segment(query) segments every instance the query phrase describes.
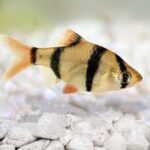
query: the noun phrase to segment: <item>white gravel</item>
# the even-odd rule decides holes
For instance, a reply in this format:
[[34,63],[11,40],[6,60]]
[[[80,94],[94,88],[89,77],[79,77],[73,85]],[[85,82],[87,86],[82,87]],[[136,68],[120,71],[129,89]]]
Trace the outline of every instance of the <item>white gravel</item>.
[[35,140],[35,136],[34,138],[29,130],[18,127],[12,127],[14,128],[10,129],[8,133],[2,142],[2,143],[12,145],[16,147],[20,147],[21,146],[29,143],[34,141]]
[[95,147],[94,150],[107,150],[105,148],[99,147]]
[[50,141],[48,140],[40,140],[36,141],[30,144],[28,144],[18,149],[21,150],[43,150],[44,149],[49,145]]
[[112,134],[107,140],[104,145],[105,149],[108,150],[127,150],[126,140],[125,139],[121,134],[115,132],[113,133]]
[[129,150],[142,150],[140,149],[144,150],[148,150],[149,146],[149,145],[148,141],[147,141],[145,136],[143,132],[139,132],[138,129],[139,128],[134,128],[136,129],[133,129],[128,137],[127,141],[127,145]]
[[[42,149],[51,150],[100,150],[128,150],[148,150],[149,146],[148,138],[147,133],[150,132],[150,128],[147,127],[147,124],[143,124],[137,120],[133,119],[130,115],[126,115],[122,114],[122,117],[115,122],[116,123],[111,123],[107,122],[109,115],[105,115],[105,111],[104,114],[98,117],[94,123],[95,117],[91,116],[92,117],[83,117],[75,116],[72,118],[77,118],[78,121],[68,126],[64,125],[70,123],[70,119],[66,120],[64,118],[64,114],[52,113],[44,113],[40,118],[33,122],[29,121],[28,122],[20,121],[16,121],[16,124],[9,129],[5,137],[1,142],[1,147],[3,148],[7,147],[11,149],[15,147],[20,149],[18,150],[44,150]],[[111,124],[112,128],[110,129],[106,128]],[[57,123],[55,128],[53,122]],[[38,129],[36,135],[35,133],[35,129]],[[101,124],[106,120],[105,125]],[[72,116],[72,114],[67,114],[65,115]],[[112,111],[108,111],[107,114],[111,112]],[[54,131],[51,131],[53,127]],[[129,125],[126,123],[129,122]],[[42,137],[41,135],[42,132]]]
[[57,141],[52,141],[46,149],[47,150],[65,150],[64,147],[64,146],[61,142]]
[[52,113],[44,113],[40,118],[38,122],[38,131],[37,136],[39,137],[53,139],[57,139],[59,138],[65,134],[65,126],[62,116],[58,114]]
[[64,143],[62,144],[66,146],[71,140],[73,136],[73,134],[72,130],[68,129],[67,130],[66,128],[65,133],[62,137],[60,137],[59,141],[60,139],[61,143]]
[[0,150],[15,150],[15,147],[14,146],[5,144],[6,145],[0,145]]
[[76,150],[80,149],[81,150],[85,150],[89,149],[90,150],[94,150],[94,147],[91,139],[88,137],[84,135],[84,136],[79,134],[78,135],[74,135],[70,142],[68,143],[67,148],[69,150]]
[[17,122],[9,119],[3,118],[2,118],[1,116],[0,121],[0,139],[3,139],[6,135],[9,129],[10,128],[18,123],[15,123]]

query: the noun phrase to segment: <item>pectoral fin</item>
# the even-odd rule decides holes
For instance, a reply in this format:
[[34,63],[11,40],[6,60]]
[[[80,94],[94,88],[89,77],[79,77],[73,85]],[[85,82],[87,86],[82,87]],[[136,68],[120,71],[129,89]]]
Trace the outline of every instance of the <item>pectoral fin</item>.
[[78,88],[71,84],[67,84],[63,89],[63,93],[68,94],[69,94],[73,93],[78,92]]

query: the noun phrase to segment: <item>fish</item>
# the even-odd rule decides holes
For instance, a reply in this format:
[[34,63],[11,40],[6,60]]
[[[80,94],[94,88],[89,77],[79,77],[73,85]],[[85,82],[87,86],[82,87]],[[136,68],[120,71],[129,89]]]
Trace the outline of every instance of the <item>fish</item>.
[[121,57],[114,52],[102,46],[90,42],[85,39],[80,35],[74,31],[69,28],[62,37],[57,46],[52,47],[40,48],[32,46],[29,46],[13,38],[6,35],[0,35],[0,40],[4,40],[4,43],[8,45],[12,52],[13,52],[17,55],[15,62],[13,62],[9,69],[4,73],[3,79],[7,80],[10,79],[22,71],[31,66],[43,66],[52,70],[54,73],[57,79],[64,81],[66,83],[62,90],[63,90],[63,93],[68,94],[84,91],[89,92],[99,93],[117,90],[123,89],[131,87],[143,79],[142,75],[132,67],[125,62]]

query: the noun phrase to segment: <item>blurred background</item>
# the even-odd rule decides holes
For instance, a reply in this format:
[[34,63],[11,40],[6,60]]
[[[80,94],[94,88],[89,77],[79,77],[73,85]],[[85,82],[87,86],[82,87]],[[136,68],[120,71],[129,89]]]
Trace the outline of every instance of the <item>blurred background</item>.
[[[98,115],[107,109],[122,111],[124,113],[130,113],[141,119],[150,119],[149,113],[150,109],[150,76],[149,78],[150,70],[149,64],[150,62],[149,54],[150,44],[150,1],[148,0],[78,0],[74,1],[68,0],[44,0],[40,1],[34,0],[12,0],[0,0],[0,33],[10,35],[24,42],[24,43],[38,47],[46,47],[54,45],[58,41],[61,34],[65,29],[71,28],[90,41],[106,47],[112,50],[118,54],[132,66],[138,70],[143,76],[144,80],[135,87],[123,90],[103,94],[83,93],[68,95],[64,95],[62,92],[62,83],[54,84],[54,78],[52,73],[40,67],[32,67],[19,74],[14,78],[6,83],[1,82],[0,87],[0,116],[20,119],[20,118],[33,115],[40,115],[43,111],[69,112],[80,115]],[[6,49],[0,48],[1,55],[0,60],[0,73],[2,76],[3,73],[12,62],[12,55]]]

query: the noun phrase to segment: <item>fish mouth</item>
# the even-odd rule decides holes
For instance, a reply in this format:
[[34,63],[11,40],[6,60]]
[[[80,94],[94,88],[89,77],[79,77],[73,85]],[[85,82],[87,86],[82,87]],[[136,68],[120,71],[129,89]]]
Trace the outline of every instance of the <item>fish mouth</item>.
[[139,72],[137,76],[137,81],[139,81],[143,80],[143,77]]
[[133,85],[134,84],[138,83],[143,80],[143,76],[139,73],[137,73],[133,81]]
[[143,76],[140,74],[138,78],[139,78],[139,81],[143,80]]

